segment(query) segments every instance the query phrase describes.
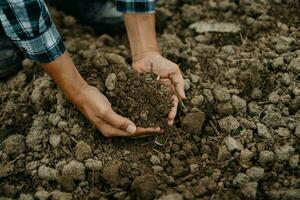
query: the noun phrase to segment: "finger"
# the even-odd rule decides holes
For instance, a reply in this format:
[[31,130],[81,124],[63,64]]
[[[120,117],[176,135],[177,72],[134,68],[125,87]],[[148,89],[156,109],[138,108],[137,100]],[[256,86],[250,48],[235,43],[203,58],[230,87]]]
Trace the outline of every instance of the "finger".
[[125,131],[112,126],[112,125],[99,118],[96,122],[93,123],[96,128],[106,137],[127,137],[131,135],[131,134]]
[[136,131],[136,127],[134,123],[128,119],[119,115],[116,113],[111,109],[108,110],[108,111],[103,114],[101,115],[103,116],[96,116],[104,120],[108,123],[112,125],[114,127],[118,129],[120,129],[126,131],[131,134],[134,134]]
[[180,98],[185,99],[186,99],[184,88],[184,81],[181,73],[179,69],[178,71],[174,73],[169,76],[172,82],[175,87],[176,91],[178,94]]
[[163,133],[161,129],[159,127],[155,128],[144,128],[138,127],[136,133],[133,135],[127,137],[135,139],[136,138],[141,138],[148,137],[156,135],[161,134]]
[[168,125],[172,126],[174,124],[174,120],[176,116],[177,112],[178,104],[178,97],[175,95],[172,96],[173,104],[174,105],[171,109],[171,110],[168,115]]

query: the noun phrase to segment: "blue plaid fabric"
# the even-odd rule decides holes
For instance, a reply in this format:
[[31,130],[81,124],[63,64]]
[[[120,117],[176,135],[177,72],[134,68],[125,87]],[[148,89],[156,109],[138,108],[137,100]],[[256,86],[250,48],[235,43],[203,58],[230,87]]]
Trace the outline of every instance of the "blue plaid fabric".
[[118,0],[116,1],[117,9],[118,11],[128,13],[134,13],[138,12],[143,13],[154,13],[155,11],[155,0]]
[[[48,9],[44,1],[45,0],[0,0],[0,20],[7,35],[23,52],[26,57],[33,60],[43,63],[49,63],[64,53],[65,47],[59,34],[52,20]],[[117,0],[116,3],[118,11],[128,13],[138,12],[141,13],[153,13],[155,10],[155,0]]]

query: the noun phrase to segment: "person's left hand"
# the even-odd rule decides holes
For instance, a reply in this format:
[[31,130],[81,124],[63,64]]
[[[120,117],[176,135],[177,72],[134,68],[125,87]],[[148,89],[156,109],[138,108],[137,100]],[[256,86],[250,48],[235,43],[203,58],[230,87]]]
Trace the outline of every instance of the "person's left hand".
[[176,92],[177,96],[173,95],[172,97],[174,105],[169,114],[168,115],[168,124],[173,125],[176,116],[178,104],[178,97],[182,99],[186,98],[184,90],[184,81],[180,70],[178,65],[170,61],[163,57],[157,52],[150,52],[142,55],[137,59],[133,61],[133,69],[140,73],[148,73],[152,72],[159,76],[159,79],[162,84],[166,85]]

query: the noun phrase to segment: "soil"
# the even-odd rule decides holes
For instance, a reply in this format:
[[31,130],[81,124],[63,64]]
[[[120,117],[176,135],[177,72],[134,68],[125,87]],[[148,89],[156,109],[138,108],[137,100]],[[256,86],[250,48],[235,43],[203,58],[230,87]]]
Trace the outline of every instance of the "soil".
[[[140,139],[104,138],[66,99],[50,78],[37,64],[28,60],[23,61],[24,69],[14,76],[0,82],[0,199],[92,199],[158,199],[162,200],[203,199],[300,199],[300,167],[299,163],[300,147],[299,143],[300,133],[300,3],[295,0],[238,1],[232,0],[219,0],[203,1],[179,0],[165,1],[157,1],[157,23],[159,43],[163,55],[179,65],[183,73],[187,98],[180,104],[175,124],[166,134]],[[78,25],[73,17],[51,9],[67,48],[71,54],[76,66],[84,78],[107,96],[117,112],[129,118],[141,126],[166,126],[166,115],[172,106],[171,97],[172,93],[158,84],[157,77],[152,74],[138,75],[131,71],[131,57],[127,39],[125,34],[114,36],[95,34],[92,28]],[[190,25],[203,21],[210,26],[216,22],[234,24],[240,28],[240,32],[202,32]]]

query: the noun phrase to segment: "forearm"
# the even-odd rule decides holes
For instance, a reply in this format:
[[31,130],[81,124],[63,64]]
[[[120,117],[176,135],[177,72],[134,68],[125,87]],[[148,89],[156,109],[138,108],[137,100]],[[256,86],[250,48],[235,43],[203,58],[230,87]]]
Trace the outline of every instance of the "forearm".
[[124,14],[124,18],[127,31],[133,59],[133,61],[140,59],[145,54],[151,52],[159,52],[159,48],[157,43],[155,27],[155,14],[153,13],[149,14],[131,13],[127,13],[129,14]]
[[54,81],[62,90],[66,97],[76,104],[78,99],[78,94],[82,89],[83,88],[87,86],[87,84],[85,80],[81,77],[67,51],[65,51],[64,54],[59,57],[53,61],[49,63],[41,64],[41,65],[46,72],[52,77]]

